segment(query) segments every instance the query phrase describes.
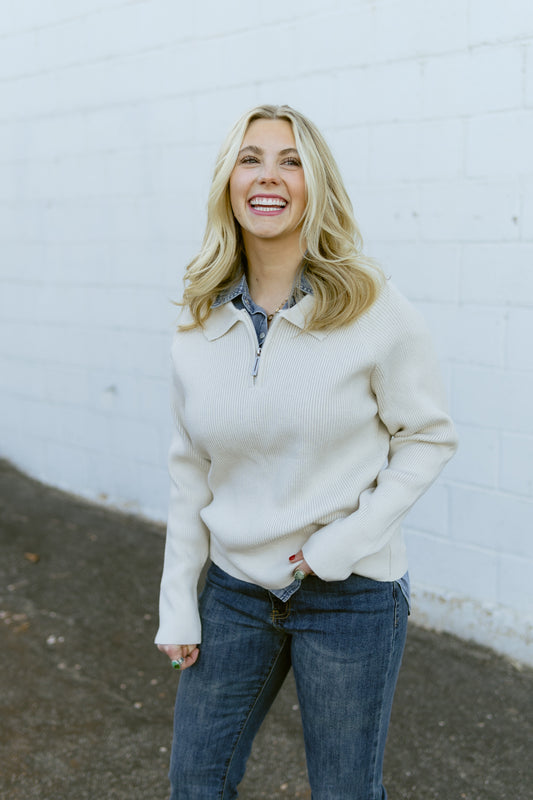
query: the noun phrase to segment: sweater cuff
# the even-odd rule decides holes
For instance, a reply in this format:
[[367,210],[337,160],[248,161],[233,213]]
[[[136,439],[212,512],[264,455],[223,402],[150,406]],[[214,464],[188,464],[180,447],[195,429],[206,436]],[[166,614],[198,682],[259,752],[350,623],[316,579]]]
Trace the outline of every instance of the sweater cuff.
[[194,597],[188,596],[185,592],[183,597],[175,596],[173,602],[168,602],[162,592],[160,601],[160,625],[155,638],[155,644],[171,644],[178,645],[199,644],[201,640],[201,625],[196,592],[194,592]]

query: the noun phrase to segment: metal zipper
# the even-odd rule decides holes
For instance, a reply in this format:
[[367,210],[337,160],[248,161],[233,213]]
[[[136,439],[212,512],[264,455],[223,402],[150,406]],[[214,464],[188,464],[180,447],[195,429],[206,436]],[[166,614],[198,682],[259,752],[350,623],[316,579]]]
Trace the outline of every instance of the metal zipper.
[[254,379],[257,377],[259,366],[260,359],[262,351],[262,347],[260,346],[259,346],[256,351],[255,358],[252,371],[252,376]]
[[[255,351],[255,356],[254,360],[251,374],[254,380],[254,385],[257,377],[259,368],[260,360],[264,344],[262,345],[258,345]],[[249,315],[247,315],[247,324],[253,335],[256,342],[257,338],[254,326],[250,319]],[[270,338],[272,338],[272,331],[277,322],[275,318],[269,330]]]

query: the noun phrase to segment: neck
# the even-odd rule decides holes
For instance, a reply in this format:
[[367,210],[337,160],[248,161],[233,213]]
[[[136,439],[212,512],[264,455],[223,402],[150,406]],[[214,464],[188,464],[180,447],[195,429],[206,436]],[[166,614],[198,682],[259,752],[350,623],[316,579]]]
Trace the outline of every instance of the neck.
[[270,241],[260,242],[256,240],[252,243],[245,242],[245,247],[247,262],[247,276],[250,293],[256,303],[270,312],[290,296],[297,276],[300,270],[303,256],[298,242],[297,247],[288,247],[286,242],[276,242]]

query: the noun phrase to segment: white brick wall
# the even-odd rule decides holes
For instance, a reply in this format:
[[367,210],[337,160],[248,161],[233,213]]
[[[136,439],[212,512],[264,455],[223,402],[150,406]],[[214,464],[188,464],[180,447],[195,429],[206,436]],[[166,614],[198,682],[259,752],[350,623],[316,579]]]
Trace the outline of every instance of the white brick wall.
[[533,379],[533,17],[528,0],[454,0],[435,6],[421,0],[302,0],[253,7],[241,0],[176,3],[171,0],[29,0],[7,5],[0,18],[0,445],[2,454],[41,479],[85,495],[164,519],[167,487],[165,462],[169,431],[167,404],[168,350],[184,263],[196,251],[202,232],[207,189],[218,142],[238,114],[258,102],[288,102],[310,115],[323,128],[341,164],[369,250],[424,314],[434,334],[462,443],[457,457],[409,517],[407,525],[417,620],[473,637],[532,664],[533,478]]

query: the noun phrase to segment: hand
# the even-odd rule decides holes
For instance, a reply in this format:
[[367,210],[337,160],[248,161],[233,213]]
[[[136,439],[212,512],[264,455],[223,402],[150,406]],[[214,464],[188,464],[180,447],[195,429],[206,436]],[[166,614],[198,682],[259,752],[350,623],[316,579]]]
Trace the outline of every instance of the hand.
[[289,557],[289,561],[294,564],[296,569],[303,571],[307,576],[315,574],[304,558],[302,549],[295,554]]
[[183,658],[184,660],[180,667],[180,671],[187,669],[195,663],[199,654],[199,649],[197,645],[175,645],[159,644],[158,649],[162,652],[166,653],[171,660],[176,660]]

